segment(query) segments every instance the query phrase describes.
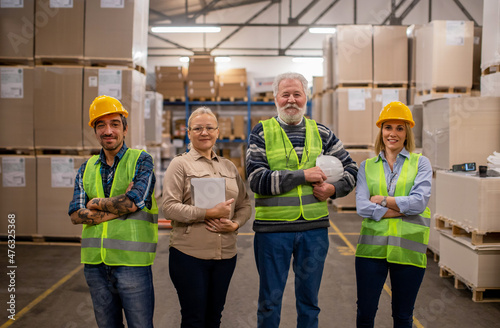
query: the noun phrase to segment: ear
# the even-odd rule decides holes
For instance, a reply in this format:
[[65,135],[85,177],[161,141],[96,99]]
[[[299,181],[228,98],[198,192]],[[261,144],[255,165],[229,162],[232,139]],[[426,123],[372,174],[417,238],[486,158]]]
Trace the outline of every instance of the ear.
[[123,133],[125,138],[126,134],[127,136],[129,125],[127,124],[126,128],[125,128]]

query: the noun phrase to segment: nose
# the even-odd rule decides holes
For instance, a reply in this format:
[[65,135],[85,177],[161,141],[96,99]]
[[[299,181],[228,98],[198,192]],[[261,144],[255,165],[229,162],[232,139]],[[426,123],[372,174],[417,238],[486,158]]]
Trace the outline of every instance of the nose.
[[292,96],[294,95],[290,95],[288,99],[288,102],[291,103],[295,103],[296,101],[294,97]]
[[207,135],[208,133],[208,131],[206,127],[203,127],[201,133],[201,135]]
[[107,135],[112,133],[112,130],[110,125],[105,125],[103,133]]

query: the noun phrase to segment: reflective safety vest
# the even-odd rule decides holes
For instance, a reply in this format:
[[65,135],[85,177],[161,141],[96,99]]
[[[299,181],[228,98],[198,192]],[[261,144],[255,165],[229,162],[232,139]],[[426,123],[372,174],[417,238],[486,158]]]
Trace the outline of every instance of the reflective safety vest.
[[[142,210],[124,215],[113,220],[94,225],[83,225],[82,238],[81,259],[82,263],[91,264],[104,263],[108,265],[139,266],[152,265],[155,257],[158,238],[158,208],[153,192],[151,211],[145,207]],[[128,149],[118,164],[115,172],[109,197],[125,194],[127,188],[135,174],[137,161],[142,151],[135,149]],[[90,200],[94,198],[105,198],[100,170],[101,164],[98,154],[88,160],[83,176],[84,189]]]
[[[288,170],[297,170],[308,169],[316,166],[316,158],[321,154],[322,148],[322,141],[315,121],[304,118],[306,125],[306,135],[304,149],[300,162],[291,142],[285,132],[275,118],[272,118],[261,122],[263,126],[267,159],[271,171]],[[271,196],[266,196],[255,194],[256,220],[283,221],[291,221],[296,220],[302,216],[305,220],[315,220],[328,216],[328,210],[326,201],[320,202],[313,194],[313,187],[309,184],[305,184],[296,187],[290,191],[279,195]]]
[[[405,216],[396,218],[384,218],[379,221],[364,218],[355,256],[371,258],[386,259],[388,262],[415,266],[425,268],[427,263],[426,250],[429,239],[430,221],[431,214],[428,207],[418,215]],[[387,187],[382,160],[375,158],[367,159],[365,165],[366,181],[371,196],[376,195],[388,196]],[[406,158],[397,181],[394,196],[408,196],[418,172],[418,162],[421,154],[410,153],[410,159]]]

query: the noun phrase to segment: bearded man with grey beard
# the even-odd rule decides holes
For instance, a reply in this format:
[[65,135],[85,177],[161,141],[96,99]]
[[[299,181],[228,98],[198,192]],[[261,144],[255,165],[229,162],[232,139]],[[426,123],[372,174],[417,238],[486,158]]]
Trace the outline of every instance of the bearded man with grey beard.
[[[308,83],[303,75],[296,73],[284,73],[276,77],[273,86],[274,99],[278,115],[268,120],[259,122],[253,129],[250,135],[246,159],[246,167],[251,190],[255,193],[254,252],[259,277],[258,328],[279,328],[282,299],[292,257],[295,276],[295,291],[298,328],[317,328],[320,309],[318,305],[318,295],[325,261],[329,246],[328,229],[330,225],[326,200],[347,196],[356,186],[357,166],[344,148],[342,143],[326,126],[304,117],[307,105]],[[342,163],[345,172],[340,180],[332,184],[326,182],[326,175],[316,164],[316,158],[322,154],[336,156]]]

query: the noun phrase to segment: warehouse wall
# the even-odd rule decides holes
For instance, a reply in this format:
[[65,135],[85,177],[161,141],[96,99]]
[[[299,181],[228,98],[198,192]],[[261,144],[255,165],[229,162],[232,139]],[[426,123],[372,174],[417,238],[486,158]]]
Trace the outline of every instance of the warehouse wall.
[[[268,77],[287,71],[297,71],[304,74],[311,81],[313,76],[323,75],[323,67],[321,63],[299,64],[293,63],[289,57],[232,57],[231,63],[219,64],[217,69],[246,67],[250,81],[251,77]],[[278,29],[251,27],[246,27],[220,46],[237,48],[248,47],[249,39],[259,47],[266,48],[286,47],[304,27],[282,28],[281,41],[278,35]],[[379,24],[389,15],[391,0],[358,0],[357,24]],[[170,40],[190,48],[212,48],[233,31],[236,27],[224,27],[221,33],[202,35],[174,34],[164,35]],[[206,22],[243,22],[261,9],[265,4],[242,7],[213,12],[206,17]],[[353,0],[341,0],[316,23],[320,24],[353,24]],[[432,1],[432,20],[468,20],[452,0]],[[310,51],[311,55],[320,56],[324,35],[307,33],[298,40],[292,48],[315,48],[319,51]],[[420,24],[428,22],[428,1],[422,0],[418,4],[403,21],[403,25]],[[461,0],[461,2],[478,23],[482,25],[483,0]],[[177,55],[173,57],[148,57],[148,72],[153,73],[155,66],[171,66],[180,65]],[[279,8],[276,4],[251,23],[278,23],[278,14]],[[322,0],[302,18],[301,23],[308,23],[315,19],[332,1]],[[149,47],[170,47],[172,46],[149,36]],[[288,1],[283,1],[281,23],[287,22],[289,12]],[[292,14],[297,15],[308,2],[294,1]],[[251,53],[250,51],[216,50],[211,54],[217,56],[232,53]],[[190,56],[190,52],[180,49],[174,49],[160,52],[174,55],[183,54]],[[259,51],[252,54],[275,54],[277,51]],[[405,10],[406,4],[397,13],[398,17]],[[150,55],[157,54],[161,51],[149,50]],[[295,52],[291,50],[286,53],[292,56]]]

